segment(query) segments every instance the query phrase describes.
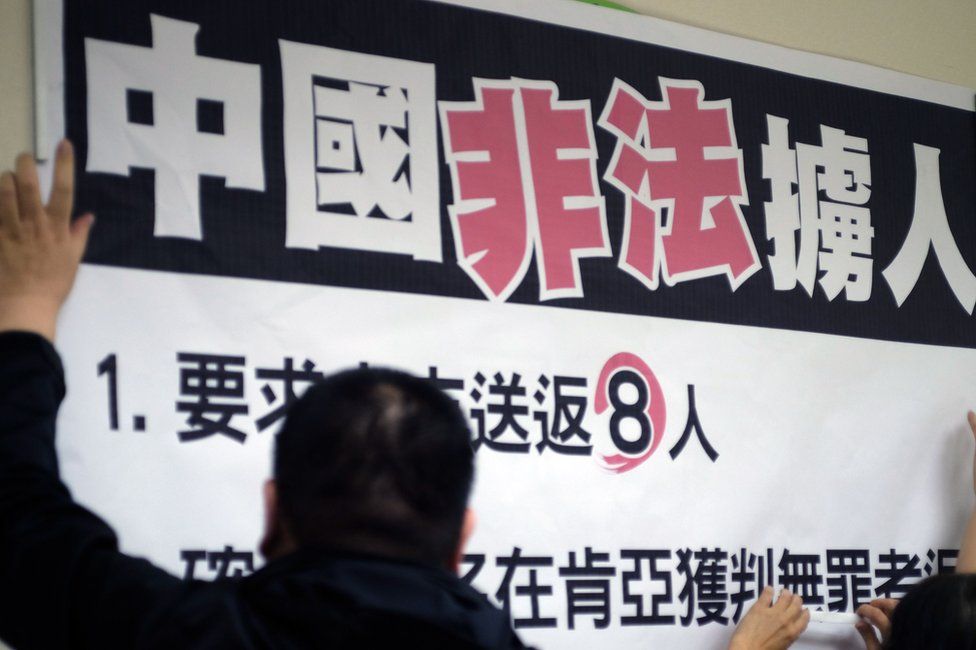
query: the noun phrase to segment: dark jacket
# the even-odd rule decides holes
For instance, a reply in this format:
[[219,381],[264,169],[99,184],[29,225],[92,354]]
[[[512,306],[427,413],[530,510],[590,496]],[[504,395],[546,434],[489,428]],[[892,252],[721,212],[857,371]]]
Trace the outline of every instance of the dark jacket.
[[386,646],[524,648],[510,627],[507,616],[455,576],[439,568],[394,560],[305,550],[274,561],[244,579],[209,582],[180,580],[145,560],[120,554],[113,530],[97,516],[75,503],[59,476],[54,442],[56,414],[65,392],[62,365],[53,347],[40,336],[26,333],[0,333],[0,636],[17,650],[132,649],[190,650],[195,648],[262,649],[373,647]]

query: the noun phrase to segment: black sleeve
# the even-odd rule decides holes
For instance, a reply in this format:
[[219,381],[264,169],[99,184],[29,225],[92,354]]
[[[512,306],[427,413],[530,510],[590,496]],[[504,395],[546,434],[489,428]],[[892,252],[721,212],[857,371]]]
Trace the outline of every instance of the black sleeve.
[[120,554],[113,529],[90,511],[76,504],[60,479],[54,442],[56,414],[65,393],[63,370],[57,352],[42,336],[24,332],[0,333],[0,637],[17,650],[96,648],[136,648],[148,616],[176,598],[182,586],[181,581],[146,561]]

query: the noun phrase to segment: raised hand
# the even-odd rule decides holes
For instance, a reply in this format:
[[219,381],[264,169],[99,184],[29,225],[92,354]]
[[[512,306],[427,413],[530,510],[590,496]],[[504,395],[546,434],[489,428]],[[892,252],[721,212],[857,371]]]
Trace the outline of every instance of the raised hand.
[[47,204],[42,203],[36,166],[30,154],[22,154],[17,158],[14,172],[4,172],[0,177],[0,331],[21,330],[36,332],[53,341],[58,313],[72,286],[85,248],[94,217],[89,214],[71,222],[74,193],[74,154],[70,142],[64,140],[59,143],[56,153],[52,188]]

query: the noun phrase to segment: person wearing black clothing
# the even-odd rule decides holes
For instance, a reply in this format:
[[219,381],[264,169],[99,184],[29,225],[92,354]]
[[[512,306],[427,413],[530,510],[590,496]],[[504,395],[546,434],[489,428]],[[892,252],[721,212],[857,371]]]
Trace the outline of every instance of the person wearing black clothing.
[[[467,504],[473,475],[473,453],[466,421],[455,403],[427,381],[389,370],[361,369],[336,374],[310,388],[292,407],[275,441],[274,478],[265,484],[265,535],[260,548],[268,563],[242,580],[183,581],[144,560],[122,554],[112,527],[76,502],[60,479],[54,442],[57,412],[65,393],[64,374],[53,344],[58,313],[73,283],[94,218],[88,214],[72,221],[74,167],[72,146],[65,140],[58,145],[50,201],[42,205],[34,161],[27,154],[17,158],[16,173],[0,174],[0,637],[16,649],[269,649],[410,646],[442,648],[525,648],[510,626],[509,616],[457,577],[463,547],[474,526]],[[808,618],[796,597],[788,594],[773,605],[768,590],[741,622],[730,647],[741,650],[786,648],[801,632]]]
[[[54,421],[65,389],[59,358],[50,343],[37,333],[5,332],[0,337],[0,531],[0,636],[17,648],[277,648],[362,647],[411,639],[439,647],[523,648],[509,627],[508,618],[455,576],[435,563],[398,557],[392,547],[387,557],[331,548],[327,545],[284,554],[247,578],[215,582],[182,581],[147,562],[120,554],[112,528],[75,502],[59,479],[54,444]],[[370,371],[352,371],[360,377],[339,376],[338,380],[355,385],[376,382]]]
[[474,469],[469,430],[456,404],[427,382],[395,371],[356,370],[336,375],[311,388],[292,409],[276,442],[274,480],[266,484],[267,531],[261,547],[268,565],[241,580],[182,581],[148,562],[119,553],[115,532],[101,518],[75,503],[59,476],[55,444],[55,420],[65,389],[62,365],[52,344],[57,313],[72,284],[92,220],[88,215],[71,223],[72,151],[67,142],[58,149],[55,188],[47,208],[41,205],[33,160],[20,156],[16,174],[0,177],[0,637],[18,650],[109,648],[270,648],[369,647],[415,641],[424,647],[523,648],[506,615],[458,578],[455,571],[472,519],[466,505]]

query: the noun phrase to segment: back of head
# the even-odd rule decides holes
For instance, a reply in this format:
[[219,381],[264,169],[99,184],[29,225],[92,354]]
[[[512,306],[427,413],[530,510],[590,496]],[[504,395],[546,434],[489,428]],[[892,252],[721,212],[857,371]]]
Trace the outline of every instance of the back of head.
[[889,650],[976,650],[976,574],[947,574],[933,576],[922,581],[910,589],[894,610],[890,637],[884,648]]
[[280,516],[299,547],[322,547],[411,559],[440,566],[448,563],[456,550],[473,476],[473,457],[468,426],[457,405],[428,381],[392,370],[363,368],[336,374],[313,386],[293,405],[276,440],[274,466]]

